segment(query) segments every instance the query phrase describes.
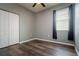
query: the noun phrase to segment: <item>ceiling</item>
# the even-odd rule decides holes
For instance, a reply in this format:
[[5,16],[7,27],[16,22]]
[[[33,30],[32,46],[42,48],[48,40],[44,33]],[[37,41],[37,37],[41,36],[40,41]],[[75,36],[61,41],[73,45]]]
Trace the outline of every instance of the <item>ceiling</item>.
[[36,13],[44,10],[54,6],[60,4],[58,3],[43,3],[47,6],[45,7],[44,7],[39,4],[38,4],[34,7],[32,7],[34,3],[18,3],[19,5],[23,6],[23,7],[28,9],[29,10]]

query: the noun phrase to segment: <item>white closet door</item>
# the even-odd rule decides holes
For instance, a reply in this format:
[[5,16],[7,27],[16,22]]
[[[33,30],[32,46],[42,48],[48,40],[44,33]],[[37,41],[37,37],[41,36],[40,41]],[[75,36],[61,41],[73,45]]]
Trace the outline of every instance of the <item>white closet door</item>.
[[8,20],[9,19],[8,16],[8,12],[0,10],[0,48],[2,48],[8,46],[9,33],[8,28],[9,30],[9,26],[7,25],[9,25]]
[[19,16],[15,14],[11,13],[9,13],[9,29],[10,27],[9,32],[10,30],[9,34],[10,38],[9,41],[9,45],[13,45],[14,44],[19,43]]

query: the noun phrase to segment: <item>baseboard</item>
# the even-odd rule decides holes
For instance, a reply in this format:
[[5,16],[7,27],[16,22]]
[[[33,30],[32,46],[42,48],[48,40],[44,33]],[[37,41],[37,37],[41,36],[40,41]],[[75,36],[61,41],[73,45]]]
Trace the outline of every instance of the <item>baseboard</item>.
[[19,42],[20,44],[23,43],[28,42],[36,39],[30,39],[28,40],[27,40]]
[[76,47],[75,46],[75,50],[78,56],[79,56],[79,53]]
[[36,39],[34,40],[39,40],[51,42],[60,44],[72,46],[76,46],[74,44],[66,43],[56,41],[50,40],[43,39],[37,38],[33,38],[33,40]]
[[38,38],[34,38],[27,40],[19,42],[21,43],[28,42],[34,40],[40,40],[50,42],[61,44],[65,45],[74,46],[76,46],[74,44],[66,43],[56,41],[43,39]]

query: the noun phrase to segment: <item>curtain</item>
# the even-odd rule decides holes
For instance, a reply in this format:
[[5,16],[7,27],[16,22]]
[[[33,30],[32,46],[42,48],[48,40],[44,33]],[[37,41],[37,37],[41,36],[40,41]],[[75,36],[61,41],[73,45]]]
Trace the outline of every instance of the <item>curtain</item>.
[[69,13],[70,11],[69,15],[70,14],[69,26],[68,39],[69,40],[75,41],[74,40],[74,30],[75,28],[74,27],[75,23],[74,25],[75,18],[75,14],[74,9],[75,11],[74,5],[70,5],[69,8]]
[[56,14],[56,10],[53,10],[53,39],[57,39],[57,35],[56,28],[56,18],[55,20]]

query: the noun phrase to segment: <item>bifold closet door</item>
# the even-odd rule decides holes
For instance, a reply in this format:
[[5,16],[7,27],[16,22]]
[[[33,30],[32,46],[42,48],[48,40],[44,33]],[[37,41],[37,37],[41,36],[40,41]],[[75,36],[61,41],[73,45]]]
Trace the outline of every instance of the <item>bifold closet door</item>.
[[9,17],[8,12],[7,12],[0,10],[0,48],[8,46],[9,33],[9,19],[8,21]]
[[7,46],[12,45],[18,43],[19,43],[19,16],[13,13],[8,12],[1,10],[0,11],[0,48],[7,47]]
[[19,43],[19,16],[15,14],[11,13],[9,13],[9,37],[10,37],[9,41],[9,45],[13,45],[14,44]]

